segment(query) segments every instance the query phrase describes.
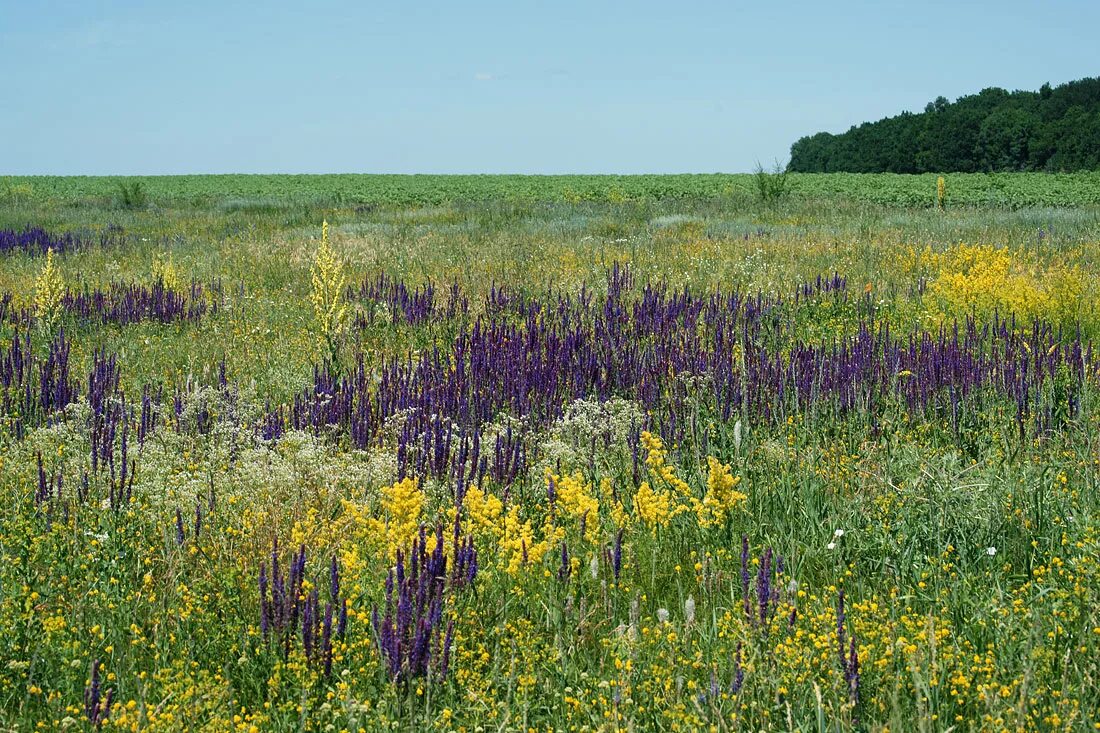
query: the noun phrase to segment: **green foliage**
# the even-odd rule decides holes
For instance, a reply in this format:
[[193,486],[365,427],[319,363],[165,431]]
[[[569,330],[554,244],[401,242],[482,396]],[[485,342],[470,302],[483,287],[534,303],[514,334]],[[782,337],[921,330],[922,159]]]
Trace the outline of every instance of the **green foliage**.
[[789,193],[788,169],[780,165],[776,160],[771,171],[767,170],[758,161],[754,173],[754,180],[758,201],[766,207],[776,207]]
[[27,182],[16,182],[11,179],[6,179],[0,189],[0,202],[7,204],[18,204],[33,201],[35,194],[34,186]]
[[975,95],[965,96],[952,103],[941,97],[927,105],[922,115],[905,112],[897,116],[855,126],[843,134],[820,133],[799,139],[791,148],[791,170],[800,172],[911,173],[931,172],[1054,171],[1100,170],[1100,77],[1083,79],[1054,87],[1046,85],[1038,92],[1016,91],[988,88]]
[[139,180],[119,180],[116,182],[117,194],[117,202],[120,207],[128,209],[143,209],[147,207],[148,203],[148,196],[143,182]]
[[[157,202],[158,208],[246,215],[271,215],[285,225],[302,226],[315,217],[317,208],[343,208],[363,215],[379,209],[451,206],[496,212],[519,211],[532,205],[582,207],[604,205],[638,211],[655,204],[671,208],[687,202],[750,203],[758,197],[756,175],[738,174],[520,176],[330,174],[326,175],[201,175],[132,177],[121,183]],[[1007,207],[1048,206],[1069,207],[1100,204],[1100,171],[1052,175],[1036,173],[1003,176],[976,174],[952,176],[952,204],[960,206]],[[788,200],[845,202],[922,208],[930,205],[928,192],[935,183],[935,175],[854,175],[850,173],[806,174],[792,163],[787,176]],[[33,187],[36,202],[93,208],[109,198],[121,203],[117,177],[11,177],[9,185]]]

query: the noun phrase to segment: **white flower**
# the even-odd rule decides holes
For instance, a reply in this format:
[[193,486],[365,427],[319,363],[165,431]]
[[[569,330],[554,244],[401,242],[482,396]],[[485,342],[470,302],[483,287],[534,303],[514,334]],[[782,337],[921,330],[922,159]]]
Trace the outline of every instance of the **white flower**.
[[986,554],[991,557],[995,556],[997,552],[997,551],[996,547],[991,546],[986,549]]
[[826,546],[828,550],[833,550],[837,547],[835,542],[830,542]]
[[659,622],[663,624],[668,622],[669,616],[669,611],[664,608],[659,608],[657,611],[657,617]]
[[690,624],[694,622],[695,616],[695,602],[692,596],[689,595],[685,602],[684,608],[685,610],[685,618],[687,623]]
[[834,537],[837,538],[843,537],[845,533],[845,530],[841,529],[836,529],[834,532]]
[[590,561],[589,569],[592,578],[595,579],[598,577],[599,565],[598,556],[593,556]]
[[736,451],[740,451],[742,440],[742,424],[741,420],[737,420],[734,426],[733,434],[735,447]]

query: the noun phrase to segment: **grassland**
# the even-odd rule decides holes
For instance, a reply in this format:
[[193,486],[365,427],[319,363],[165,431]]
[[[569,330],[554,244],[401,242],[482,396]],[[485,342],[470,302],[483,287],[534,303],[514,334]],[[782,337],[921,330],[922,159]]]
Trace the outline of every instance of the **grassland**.
[[[948,176],[946,209],[935,208],[935,176],[792,176],[790,196],[772,207],[755,201],[752,177],[334,177],[216,176],[141,179],[148,201],[124,208],[112,178],[11,178],[0,182],[0,229],[74,233],[78,242],[47,258],[37,245],[0,253],[0,485],[8,496],[0,515],[0,721],[9,730],[530,730],[1090,730],[1100,725],[1100,502],[1097,495],[1100,255],[1100,178],[1085,175]],[[324,220],[332,261],[318,259]]]

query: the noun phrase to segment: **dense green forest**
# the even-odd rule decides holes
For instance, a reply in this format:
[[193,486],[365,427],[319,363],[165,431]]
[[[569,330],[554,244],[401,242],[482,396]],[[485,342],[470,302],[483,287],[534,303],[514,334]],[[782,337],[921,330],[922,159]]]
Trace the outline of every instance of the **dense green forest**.
[[797,172],[888,172],[899,173],[1017,171],[1063,171],[1100,170],[1100,77],[1077,80],[1053,88],[1047,83],[1037,92],[988,88],[950,103],[942,96],[927,105],[923,113],[904,112],[896,116],[855,126],[843,134],[819,133],[799,139],[791,148],[789,170]]

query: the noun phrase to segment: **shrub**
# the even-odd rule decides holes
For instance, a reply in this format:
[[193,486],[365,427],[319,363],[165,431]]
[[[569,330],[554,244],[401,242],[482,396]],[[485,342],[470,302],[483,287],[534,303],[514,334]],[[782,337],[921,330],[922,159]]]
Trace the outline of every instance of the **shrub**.
[[786,197],[789,192],[788,170],[775,160],[772,170],[768,171],[758,162],[754,170],[754,181],[759,202],[768,207],[775,207]]
[[116,183],[118,195],[118,203],[122,208],[131,209],[143,209],[147,207],[148,203],[148,196],[145,188],[142,182],[138,181],[134,181],[130,183],[121,180]]

